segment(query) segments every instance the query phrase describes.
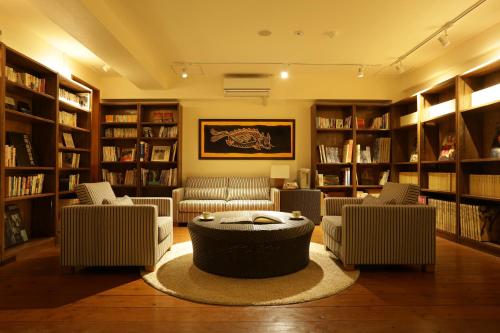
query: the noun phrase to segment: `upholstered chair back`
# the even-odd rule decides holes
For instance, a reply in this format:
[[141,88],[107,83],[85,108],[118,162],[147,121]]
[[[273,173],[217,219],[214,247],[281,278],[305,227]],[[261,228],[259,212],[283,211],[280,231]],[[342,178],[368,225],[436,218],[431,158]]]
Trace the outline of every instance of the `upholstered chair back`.
[[411,205],[413,204],[417,204],[420,191],[420,186],[413,184],[403,184],[388,182],[384,185],[380,194],[379,199],[385,202],[388,202],[392,200],[394,204],[407,204]]
[[82,183],[75,187],[75,191],[79,200],[80,204],[87,205],[102,205],[104,198],[110,202],[114,202],[116,199],[116,197],[111,186],[109,182],[99,182],[95,183]]

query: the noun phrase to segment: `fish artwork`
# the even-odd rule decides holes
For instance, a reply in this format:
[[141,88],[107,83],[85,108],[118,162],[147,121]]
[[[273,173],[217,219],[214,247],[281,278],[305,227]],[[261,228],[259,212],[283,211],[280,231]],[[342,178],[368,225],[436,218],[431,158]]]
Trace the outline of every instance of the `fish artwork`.
[[225,130],[221,131],[218,131],[213,128],[210,130],[211,138],[211,142],[216,142],[225,138],[225,141],[228,146],[237,148],[246,149],[253,149],[259,151],[263,149],[266,150],[271,150],[272,147],[274,147],[271,143],[271,137],[269,133],[264,133],[255,128],[243,128],[237,129],[230,131]]

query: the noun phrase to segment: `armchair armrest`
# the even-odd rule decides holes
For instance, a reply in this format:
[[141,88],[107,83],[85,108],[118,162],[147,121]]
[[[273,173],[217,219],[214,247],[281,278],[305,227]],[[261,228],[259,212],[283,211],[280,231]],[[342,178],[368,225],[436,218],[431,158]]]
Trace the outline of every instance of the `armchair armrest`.
[[134,203],[136,205],[156,205],[158,208],[158,216],[172,216],[173,209],[172,204],[172,200],[171,198],[163,197],[132,197],[131,199]]
[[344,264],[378,264],[382,263],[397,264],[435,264],[435,238],[436,212],[435,207],[420,205],[385,205],[381,206],[359,205],[345,205],[342,209],[342,241],[341,256]]
[[277,188],[271,188],[270,191],[271,200],[273,204],[275,212],[276,211],[280,211],[280,190]]
[[324,199],[326,208],[326,215],[331,216],[341,216],[342,214],[342,207],[346,205],[359,205],[361,204],[363,200],[362,198],[344,197],[328,197]]
[[157,224],[158,210],[156,205],[139,205],[129,206],[107,205],[76,205],[61,208],[61,265],[66,266],[99,266],[138,265],[154,265],[157,260],[156,247],[158,243],[158,228]]
[[184,189],[182,186],[181,188],[177,188],[172,191],[173,207],[173,222],[176,223],[179,221],[179,203],[184,200]]

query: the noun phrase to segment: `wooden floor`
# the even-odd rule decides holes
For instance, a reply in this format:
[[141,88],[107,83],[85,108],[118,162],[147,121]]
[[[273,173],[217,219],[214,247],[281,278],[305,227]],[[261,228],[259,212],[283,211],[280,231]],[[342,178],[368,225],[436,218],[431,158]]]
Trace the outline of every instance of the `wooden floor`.
[[[138,269],[92,270],[73,275],[59,274],[58,251],[55,247],[44,247],[33,253],[25,254],[14,263],[0,267],[0,332],[198,332],[378,332],[500,332],[500,259],[442,239],[437,240],[437,264],[435,273],[422,273],[415,267],[363,267],[359,280],[350,288],[335,296],[312,302],[286,306],[264,307],[223,307],[193,303],[163,294],[142,282]],[[174,229],[175,242],[190,240],[185,227]],[[322,243],[321,231],[317,227],[312,241]]]

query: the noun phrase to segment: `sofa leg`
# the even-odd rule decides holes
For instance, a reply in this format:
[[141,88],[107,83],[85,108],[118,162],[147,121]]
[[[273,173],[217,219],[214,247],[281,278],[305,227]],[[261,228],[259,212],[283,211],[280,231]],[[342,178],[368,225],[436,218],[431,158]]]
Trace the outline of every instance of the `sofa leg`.
[[344,270],[349,271],[351,271],[355,270],[355,265],[351,264],[343,264],[344,268]]
[[421,268],[423,272],[434,272],[435,270],[435,265],[433,264],[424,264],[426,265],[422,265]]
[[143,268],[145,268],[145,271],[150,272],[154,272],[155,268],[155,265],[147,265]]

